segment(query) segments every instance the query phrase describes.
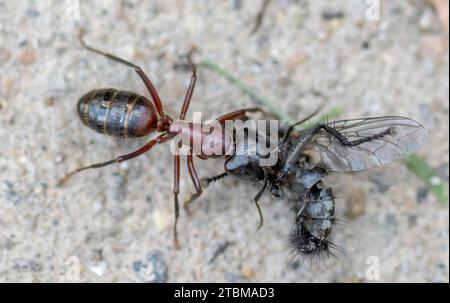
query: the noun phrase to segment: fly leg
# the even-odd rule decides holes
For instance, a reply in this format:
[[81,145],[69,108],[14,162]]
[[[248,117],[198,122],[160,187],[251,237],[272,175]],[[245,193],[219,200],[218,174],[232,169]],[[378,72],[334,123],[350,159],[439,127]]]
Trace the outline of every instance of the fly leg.
[[[206,189],[210,184],[223,178],[228,175],[225,171],[224,173],[214,176],[208,178],[204,178],[200,179],[200,184],[202,189]],[[196,191],[195,193],[191,194],[188,199],[185,200],[184,204],[184,208],[186,212],[186,213],[190,214],[191,212],[189,209],[189,207],[192,202],[197,199],[199,195],[198,195]]]

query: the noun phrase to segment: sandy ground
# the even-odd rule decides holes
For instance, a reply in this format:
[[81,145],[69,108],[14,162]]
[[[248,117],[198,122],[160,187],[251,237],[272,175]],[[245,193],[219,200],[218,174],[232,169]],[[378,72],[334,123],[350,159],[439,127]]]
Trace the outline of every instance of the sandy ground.
[[[79,97],[92,88],[115,87],[147,94],[141,81],[130,69],[83,50],[76,39],[80,25],[86,28],[86,41],[142,65],[154,82],[169,113],[178,114],[189,79],[189,72],[181,67],[184,56],[194,44],[199,48],[195,61],[209,58],[229,70],[294,116],[302,117],[316,109],[319,103],[326,101],[325,111],[339,105],[344,111],[342,118],[388,115],[403,115],[420,121],[430,132],[430,142],[419,152],[448,184],[449,172],[449,81],[448,33],[432,7],[425,1],[383,1],[379,20],[368,20],[366,1],[270,1],[260,27],[252,33],[262,1],[82,1],[78,7],[77,1],[0,1],[0,224],[0,281],[165,282],[370,282],[449,282],[449,211],[401,161],[385,167],[351,175],[332,176],[327,182],[341,198],[336,201],[337,216],[348,223],[336,227],[334,241],[346,251],[318,266],[309,262],[289,263],[289,251],[286,241],[294,216],[286,204],[267,195],[261,200],[266,224],[257,232],[258,215],[250,200],[259,188],[229,179],[211,186],[193,206],[191,217],[182,211],[179,225],[181,249],[175,250],[170,239],[173,220],[172,183],[172,157],[167,146],[162,146],[136,160],[99,170],[87,171],[75,177],[63,187],[55,187],[56,180],[67,171],[80,165],[109,159],[137,148],[149,139],[122,140],[98,134],[81,125],[74,108]],[[200,67],[199,78],[191,108],[211,118],[233,110],[256,105],[252,100],[211,70]],[[196,166],[200,176],[223,172],[223,160],[199,161]],[[183,164],[180,196],[185,197],[193,189]]]

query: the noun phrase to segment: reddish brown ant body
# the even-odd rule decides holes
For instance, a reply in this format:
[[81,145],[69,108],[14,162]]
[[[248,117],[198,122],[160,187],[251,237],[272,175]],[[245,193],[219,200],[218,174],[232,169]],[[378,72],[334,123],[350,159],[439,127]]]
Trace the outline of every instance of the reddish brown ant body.
[[[104,56],[114,61],[128,66],[134,69],[145,85],[151,97],[150,99],[132,92],[109,88],[92,90],[81,97],[77,104],[77,112],[83,124],[100,133],[120,137],[142,137],[156,132],[161,134],[133,152],[119,156],[114,159],[82,167],[68,173],[58,181],[58,185],[62,184],[71,176],[81,171],[92,168],[99,168],[116,163],[120,163],[139,156],[148,151],[154,146],[169,141],[182,132],[188,132],[190,139],[197,137],[202,138],[202,151],[205,137],[209,135],[208,145],[211,139],[225,148],[229,148],[232,143],[223,136],[206,132],[202,127],[193,127],[192,123],[186,124],[180,124],[174,123],[174,119],[165,113],[160,97],[151,81],[140,67],[128,61],[89,46],[83,41],[83,30],[81,30],[79,36],[80,43],[85,49]],[[180,154],[174,154],[174,185],[173,189],[175,213],[175,219],[173,233],[176,246],[178,246],[177,233],[177,225],[179,214],[179,203],[178,199],[180,176]],[[182,105],[179,120],[184,120],[193,94],[197,78],[196,67],[191,59],[192,50],[188,57],[188,62],[192,69],[191,80]],[[187,202],[191,202],[202,194],[202,186],[196,172],[191,149],[187,157],[187,165],[189,173],[195,188],[195,192]],[[234,111],[218,117],[216,121],[222,125],[228,120],[246,119],[246,112],[262,111],[260,109],[252,108]],[[217,158],[217,154],[212,156],[202,152],[197,155],[200,159]]]

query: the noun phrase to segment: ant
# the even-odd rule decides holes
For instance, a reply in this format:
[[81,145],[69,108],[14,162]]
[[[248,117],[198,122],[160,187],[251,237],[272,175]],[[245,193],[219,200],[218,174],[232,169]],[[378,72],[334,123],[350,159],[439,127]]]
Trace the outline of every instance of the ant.
[[[77,112],[83,124],[99,133],[124,138],[133,138],[146,136],[155,132],[160,134],[138,149],[130,153],[119,156],[113,159],[81,167],[68,173],[57,182],[58,186],[66,182],[68,178],[79,172],[89,169],[95,169],[122,162],[135,158],[152,149],[155,145],[165,143],[182,133],[187,134],[191,143],[179,142],[188,147],[187,164],[189,174],[196,191],[185,204],[186,209],[188,204],[197,198],[202,194],[202,185],[197,175],[193,159],[193,151],[191,141],[195,138],[201,138],[201,150],[197,157],[203,160],[221,157],[207,152],[211,145],[221,147],[221,150],[228,150],[233,147],[233,141],[223,133],[218,134],[211,131],[205,131],[204,124],[196,125],[192,123],[180,123],[165,113],[161,100],[153,84],[141,67],[131,62],[111,54],[101,51],[86,44],[83,38],[85,30],[81,29],[78,36],[80,44],[87,50],[106,57],[109,59],[132,68],[142,80],[150,95],[150,99],[133,92],[109,88],[91,90],[80,98],[76,106]],[[175,214],[174,215],[173,236],[175,247],[179,248],[177,233],[177,227],[179,211],[180,154],[176,152],[173,159],[174,171],[174,181],[173,190]],[[189,85],[179,115],[179,122],[184,120],[192,98],[197,78],[197,69],[191,58],[195,47],[187,55],[188,63],[192,71]],[[231,112],[218,117],[215,121],[222,125],[227,121],[242,120],[247,119],[247,113],[264,111],[258,108],[248,108]],[[229,158],[225,153],[222,157]]]

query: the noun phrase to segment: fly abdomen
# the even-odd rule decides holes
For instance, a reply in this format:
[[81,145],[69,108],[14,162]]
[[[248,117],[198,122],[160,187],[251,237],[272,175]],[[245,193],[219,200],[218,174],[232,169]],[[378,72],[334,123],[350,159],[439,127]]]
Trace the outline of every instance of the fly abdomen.
[[158,118],[153,104],[146,98],[133,92],[109,88],[92,90],[81,97],[77,104],[77,112],[83,124],[100,133],[120,137],[139,137],[144,136],[155,130],[157,119]]

